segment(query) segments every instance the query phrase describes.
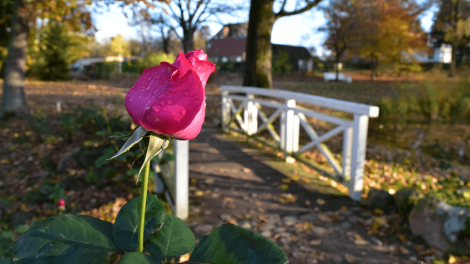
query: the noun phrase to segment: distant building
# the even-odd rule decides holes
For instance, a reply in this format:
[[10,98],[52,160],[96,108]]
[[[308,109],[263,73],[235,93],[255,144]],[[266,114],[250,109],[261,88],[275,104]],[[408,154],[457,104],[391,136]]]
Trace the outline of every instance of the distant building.
[[441,46],[437,48],[434,48],[427,52],[425,51],[417,52],[412,54],[413,58],[419,63],[451,63],[452,59],[452,46],[449,44],[441,44]]
[[126,62],[142,58],[139,56],[129,56],[125,57],[119,56],[107,56],[105,57],[91,57],[78,59],[77,61],[70,65],[70,68],[78,72],[83,72],[86,66],[89,66],[99,62],[113,62],[111,61],[118,62]]
[[[248,32],[248,22],[243,23],[226,25],[206,43],[207,52],[208,58],[216,63],[223,62],[221,63],[230,62],[244,62],[246,59],[246,40]],[[290,63],[293,67],[293,71],[309,71],[313,69],[313,57],[305,47],[284,45],[272,44],[273,59],[281,52],[288,53]]]

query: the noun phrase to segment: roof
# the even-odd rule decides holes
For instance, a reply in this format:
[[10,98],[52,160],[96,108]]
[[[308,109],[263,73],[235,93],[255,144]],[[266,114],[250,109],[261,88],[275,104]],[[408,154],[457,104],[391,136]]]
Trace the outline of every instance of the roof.
[[278,44],[272,44],[272,49],[273,55],[278,53],[280,52],[284,52],[288,54],[291,56],[298,58],[308,58],[312,57],[312,56],[308,50],[304,47],[298,46],[282,45]]
[[232,56],[242,56],[245,51],[246,45],[246,38],[241,39],[237,39],[230,37],[226,37],[228,38],[218,39],[214,39],[211,44],[211,46],[207,51],[208,58],[209,57]]

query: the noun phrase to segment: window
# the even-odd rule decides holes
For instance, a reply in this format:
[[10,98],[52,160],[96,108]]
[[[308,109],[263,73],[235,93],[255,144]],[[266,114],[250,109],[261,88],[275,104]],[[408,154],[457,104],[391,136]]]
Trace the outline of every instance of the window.
[[207,45],[207,49],[210,49],[211,45],[211,43],[208,43]]
[[305,64],[304,60],[299,59],[298,62],[298,66],[299,70],[304,70],[305,68]]
[[223,56],[221,60],[222,63],[228,62],[228,58],[225,56]]
[[218,61],[218,57],[214,57],[214,62],[217,63]]
[[242,62],[242,57],[241,56],[237,56],[236,58],[236,62]]

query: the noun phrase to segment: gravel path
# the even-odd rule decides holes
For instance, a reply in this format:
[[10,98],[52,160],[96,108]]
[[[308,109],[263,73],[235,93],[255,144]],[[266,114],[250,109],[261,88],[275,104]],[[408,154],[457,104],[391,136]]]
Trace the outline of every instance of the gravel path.
[[289,173],[302,176],[306,173],[302,168],[287,164],[272,154],[250,145],[235,137],[218,133],[216,129],[204,127],[200,135],[190,143],[190,217],[188,221],[194,232],[200,236],[210,232],[214,228],[225,222],[229,222],[258,232],[276,242],[288,255],[290,263],[418,263],[418,254],[410,244],[406,246],[396,239],[379,238],[368,234],[362,226],[372,219],[372,214],[358,203],[351,200],[346,196],[339,194],[328,185],[313,187],[293,181],[285,192],[279,186],[288,180]]

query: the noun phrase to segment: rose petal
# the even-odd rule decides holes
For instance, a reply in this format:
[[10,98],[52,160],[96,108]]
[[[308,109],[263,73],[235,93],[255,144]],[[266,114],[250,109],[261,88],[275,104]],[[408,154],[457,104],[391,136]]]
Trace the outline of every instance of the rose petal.
[[207,54],[205,54],[203,50],[194,50],[196,51],[191,51],[185,54],[185,57],[189,60],[194,57],[195,58],[200,60],[207,61]]

